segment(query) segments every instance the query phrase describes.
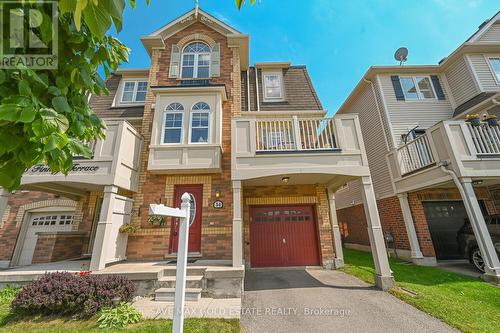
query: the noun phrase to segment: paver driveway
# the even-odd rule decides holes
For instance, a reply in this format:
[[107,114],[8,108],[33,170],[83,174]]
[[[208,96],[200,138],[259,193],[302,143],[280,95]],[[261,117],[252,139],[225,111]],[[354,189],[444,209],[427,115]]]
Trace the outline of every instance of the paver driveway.
[[330,271],[319,269],[269,269],[264,270],[251,270],[246,272],[241,324],[245,333],[314,332],[381,332],[385,333],[396,332],[435,332],[444,333],[457,331],[438,320],[401,301],[388,293],[377,290],[356,278],[339,271]]

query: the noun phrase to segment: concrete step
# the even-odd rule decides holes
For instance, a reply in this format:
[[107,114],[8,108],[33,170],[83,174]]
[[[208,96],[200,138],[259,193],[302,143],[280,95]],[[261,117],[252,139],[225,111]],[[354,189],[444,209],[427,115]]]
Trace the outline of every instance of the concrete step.
[[[155,301],[174,301],[175,295],[175,288],[160,288],[156,290],[155,291]],[[202,289],[200,288],[186,288],[185,291],[185,301],[199,301],[201,297],[201,293]]]
[[[188,275],[186,278],[186,288],[202,288],[203,279],[203,275]],[[165,276],[163,277],[158,279],[158,286],[162,288],[175,288],[176,278],[175,276]]]
[[[204,274],[206,270],[206,267],[187,266],[187,276],[201,275],[205,275]],[[167,266],[163,271],[163,276],[165,277],[170,276],[174,276],[175,278],[176,272],[176,266]]]

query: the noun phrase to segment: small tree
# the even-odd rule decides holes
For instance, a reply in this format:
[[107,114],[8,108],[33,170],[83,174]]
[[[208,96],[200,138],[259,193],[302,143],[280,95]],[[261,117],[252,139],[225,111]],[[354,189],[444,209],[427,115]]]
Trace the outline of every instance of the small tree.
[[[128,60],[129,49],[114,37],[106,34],[113,24],[117,31],[121,30],[126,0],[61,0],[57,4],[58,18],[58,53],[58,65],[56,69],[33,70],[21,64],[13,69],[0,69],[0,186],[12,191],[18,187],[23,173],[32,166],[39,163],[46,163],[53,172],[61,172],[65,174],[72,168],[73,155],[91,156],[91,150],[82,142],[89,142],[103,137],[104,122],[97,117],[88,104],[88,95],[93,94],[99,95],[108,93],[103,80],[97,70],[102,67],[107,76],[116,69],[121,62]],[[25,8],[36,9],[42,16],[37,18],[42,22],[51,22],[41,2],[34,1],[20,1]],[[42,24],[38,27],[42,42],[48,45],[55,39],[51,24]],[[18,15],[26,20],[38,19],[31,14],[26,15],[21,11]],[[130,6],[135,7],[136,0],[129,0]],[[15,51],[24,55],[25,49],[20,48]],[[5,28],[9,26],[9,22],[2,22]]]

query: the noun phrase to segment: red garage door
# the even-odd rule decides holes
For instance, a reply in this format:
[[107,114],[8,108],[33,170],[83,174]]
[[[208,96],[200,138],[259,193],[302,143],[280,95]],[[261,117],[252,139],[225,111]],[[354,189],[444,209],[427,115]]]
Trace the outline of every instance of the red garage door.
[[259,206],[251,208],[250,235],[251,261],[251,267],[258,267],[299,266],[312,265],[319,265],[320,262],[314,210],[314,206]]

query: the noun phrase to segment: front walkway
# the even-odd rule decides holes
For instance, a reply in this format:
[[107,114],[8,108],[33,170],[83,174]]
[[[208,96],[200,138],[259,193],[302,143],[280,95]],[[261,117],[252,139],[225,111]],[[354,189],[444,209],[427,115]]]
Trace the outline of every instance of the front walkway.
[[286,333],[301,332],[380,332],[384,333],[399,332],[437,332],[444,333],[457,331],[436,319],[399,300],[388,293],[377,290],[356,278],[339,271],[316,269],[275,269],[271,270],[250,270],[246,272],[245,283],[245,293],[243,298],[241,323],[245,333],[262,332]]

